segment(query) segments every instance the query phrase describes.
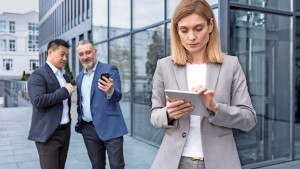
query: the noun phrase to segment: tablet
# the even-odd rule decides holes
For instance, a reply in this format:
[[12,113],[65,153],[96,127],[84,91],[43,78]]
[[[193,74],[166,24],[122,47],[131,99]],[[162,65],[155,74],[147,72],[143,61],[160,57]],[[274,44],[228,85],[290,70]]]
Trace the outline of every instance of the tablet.
[[204,105],[202,101],[201,97],[198,93],[189,91],[185,91],[173,90],[165,89],[165,93],[172,101],[175,100],[184,100],[190,102],[191,102],[191,104],[195,106],[194,111],[191,112],[191,115],[194,115],[208,117],[208,113],[207,109]]

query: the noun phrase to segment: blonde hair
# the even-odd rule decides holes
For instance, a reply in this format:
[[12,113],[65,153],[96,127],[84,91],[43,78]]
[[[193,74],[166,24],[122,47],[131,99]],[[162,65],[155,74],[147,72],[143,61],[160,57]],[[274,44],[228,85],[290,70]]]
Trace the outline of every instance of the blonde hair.
[[210,25],[211,19],[214,25],[212,32],[209,34],[209,38],[203,60],[206,63],[223,63],[223,58],[220,43],[218,30],[215,18],[212,10],[208,3],[204,0],[181,0],[175,9],[171,21],[171,48],[172,58],[175,64],[181,65],[185,65],[187,63],[192,63],[192,58],[188,51],[184,47],[181,42],[178,32],[178,22],[183,18],[187,16],[192,14],[196,14],[202,17],[206,20],[208,25]]

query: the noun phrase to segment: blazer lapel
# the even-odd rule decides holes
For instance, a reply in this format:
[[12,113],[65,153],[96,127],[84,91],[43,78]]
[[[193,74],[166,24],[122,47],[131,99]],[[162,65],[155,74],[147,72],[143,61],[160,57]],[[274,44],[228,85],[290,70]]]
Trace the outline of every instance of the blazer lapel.
[[77,80],[76,78],[77,82],[76,83],[78,90],[79,88],[78,92],[80,92],[78,95],[80,94],[81,96],[81,87],[84,73],[83,72],[82,70],[79,74]]
[[91,89],[91,98],[92,98],[96,88],[98,88],[98,80],[102,71],[103,64],[101,64],[98,60],[98,62],[97,66],[95,70],[92,84]]
[[70,79],[65,73],[63,76],[67,83],[70,83]]
[[60,88],[60,85],[58,80],[55,75],[53,71],[47,63],[45,64],[45,68],[48,73],[50,77],[55,83],[57,86],[57,88]]
[[187,79],[186,74],[186,66],[179,66],[175,64],[174,63],[173,68],[175,77],[177,85],[179,89],[179,90],[184,91],[188,91]]
[[215,89],[218,79],[220,71],[220,70],[221,65],[219,64],[207,64],[207,68],[206,81],[206,87],[211,90],[215,90]]

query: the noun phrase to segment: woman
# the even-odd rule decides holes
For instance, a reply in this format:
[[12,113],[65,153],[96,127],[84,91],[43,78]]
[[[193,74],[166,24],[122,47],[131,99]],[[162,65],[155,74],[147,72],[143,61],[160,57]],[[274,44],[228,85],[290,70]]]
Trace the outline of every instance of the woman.
[[[225,55],[221,53],[218,31],[214,15],[209,5],[205,0],[181,0],[175,10],[172,18],[171,37],[172,56],[158,60],[155,73],[153,77],[153,89],[151,115],[151,122],[154,127],[165,129],[165,134],[160,147],[151,169],[200,169],[240,169],[241,166],[232,132],[232,128],[248,131],[252,129],[256,123],[256,113],[252,105],[247,86],[245,76],[236,57]],[[187,91],[193,91],[199,93],[205,106],[209,112],[209,117],[203,117],[189,114],[193,111],[193,105],[183,100],[171,101],[164,93],[164,89],[169,89]]]

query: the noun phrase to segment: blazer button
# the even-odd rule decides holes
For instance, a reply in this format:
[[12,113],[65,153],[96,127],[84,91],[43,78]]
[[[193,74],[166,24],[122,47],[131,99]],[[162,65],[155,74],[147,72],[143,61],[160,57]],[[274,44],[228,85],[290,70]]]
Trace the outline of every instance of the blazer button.
[[182,133],[182,138],[185,138],[186,137],[186,133]]

